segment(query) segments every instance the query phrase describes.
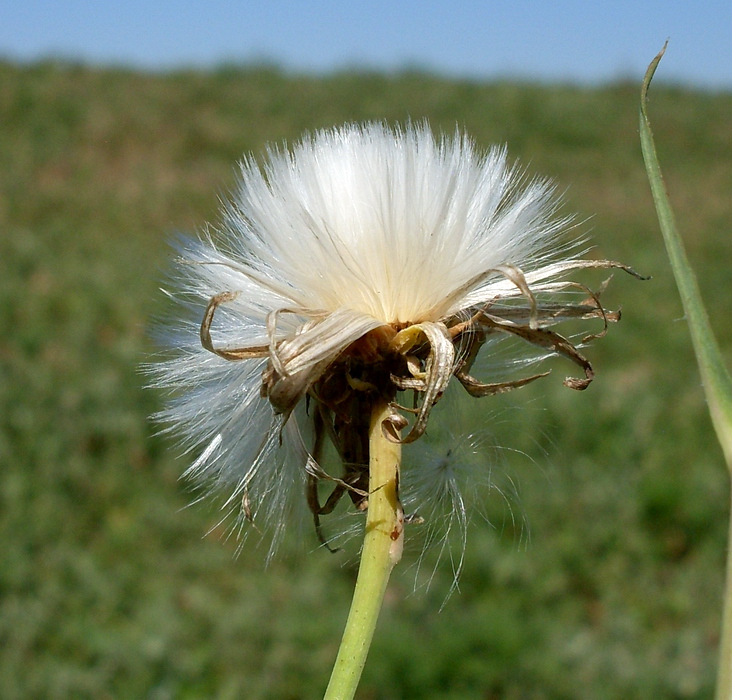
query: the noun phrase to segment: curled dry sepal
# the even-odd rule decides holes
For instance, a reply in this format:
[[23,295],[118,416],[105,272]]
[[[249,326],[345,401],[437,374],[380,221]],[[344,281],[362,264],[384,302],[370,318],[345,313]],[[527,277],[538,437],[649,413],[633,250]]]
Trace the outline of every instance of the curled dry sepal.
[[[292,489],[301,483],[320,538],[320,520],[346,493],[359,510],[368,507],[369,410],[376,399],[391,401],[392,415],[381,425],[388,438],[410,444],[424,434],[431,411],[454,376],[472,397],[485,397],[526,385],[547,373],[484,384],[470,373],[481,347],[495,336],[509,335],[572,361],[581,375],[565,379],[565,385],[581,391],[593,380],[593,368],[574,342],[548,327],[567,320],[600,319],[600,332],[580,339],[580,345],[605,332],[607,324],[620,316],[603,308],[599,293],[566,278],[570,271],[587,268],[630,268],[608,260],[561,259],[567,248],[556,241],[570,220],[556,217],[557,199],[549,181],[527,178],[507,161],[505,149],[495,148],[483,154],[466,137],[435,138],[425,125],[394,129],[377,123],[318,132],[287,150],[270,149],[263,168],[250,159],[243,163],[240,189],[225,209],[221,228],[180,244],[179,289],[171,293],[194,309],[194,318],[180,326],[172,357],[152,367],[158,385],[175,390],[169,405],[160,417],[182,436],[187,447],[201,452],[186,474],[229,490],[228,506],[240,504],[242,526],[267,517],[281,530]],[[341,474],[328,474],[319,463],[328,439],[342,462]],[[326,479],[334,484],[330,496],[321,504],[317,484]],[[310,422],[312,439],[306,446],[301,421]]]

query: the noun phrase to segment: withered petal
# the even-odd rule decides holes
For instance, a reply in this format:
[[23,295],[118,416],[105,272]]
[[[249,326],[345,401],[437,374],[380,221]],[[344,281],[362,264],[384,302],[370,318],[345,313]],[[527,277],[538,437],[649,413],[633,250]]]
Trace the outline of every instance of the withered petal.
[[226,291],[213,296],[208,303],[200,328],[200,338],[203,348],[225,359],[233,361],[266,357],[269,352],[269,345],[235,348],[216,348],[213,343],[210,330],[216,310],[220,305],[234,300],[239,296],[239,292]]
[[515,324],[485,313],[481,315],[480,323],[497,330],[515,335],[537,346],[546,348],[572,361],[584,370],[586,378],[582,379],[567,377],[564,381],[565,386],[577,390],[583,390],[587,388],[594,378],[594,371],[591,364],[576,348],[572,343],[562,336],[555,332],[544,328],[532,329],[526,326]]
[[476,398],[505,393],[514,389],[522,387],[538,379],[550,375],[549,371],[520,379],[511,381],[494,383],[482,383],[470,375],[463,373],[457,373],[455,375],[462,385],[470,395]]
[[409,433],[399,441],[403,444],[408,444],[420,437],[424,432],[431,409],[445,390],[453,373],[455,350],[450,334],[444,323],[423,322],[425,323],[415,324],[399,332],[392,342],[392,346],[395,350],[404,354],[420,341],[422,334],[432,346],[425,367],[425,389],[416,419]]

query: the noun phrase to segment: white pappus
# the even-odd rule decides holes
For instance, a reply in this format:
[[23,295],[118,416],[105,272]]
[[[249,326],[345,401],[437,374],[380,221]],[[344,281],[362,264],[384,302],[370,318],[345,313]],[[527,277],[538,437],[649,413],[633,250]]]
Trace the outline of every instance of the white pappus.
[[[171,391],[168,406],[158,415],[196,458],[186,474],[227,495],[225,510],[239,509],[242,528],[262,522],[281,532],[293,496],[307,501],[321,543],[320,517],[329,514],[344,495],[358,511],[368,508],[368,409],[376,396],[391,402],[393,414],[382,426],[388,436],[407,445],[423,435],[432,409],[453,377],[475,398],[521,387],[545,374],[487,384],[470,375],[473,362],[486,341],[507,335],[574,362],[581,376],[564,379],[569,388],[584,389],[593,378],[593,368],[575,344],[549,327],[566,320],[601,319],[601,333],[619,314],[605,311],[596,292],[566,278],[569,271],[588,268],[629,268],[611,261],[574,259],[557,239],[570,220],[557,216],[558,200],[549,181],[529,178],[509,162],[504,148],[481,152],[466,136],[435,137],[425,124],[395,128],[372,122],[315,132],[288,149],[270,148],[263,167],[251,159],[243,161],[238,192],[226,206],[219,228],[182,242],[172,296],[187,307],[167,358],[151,367],[155,385]],[[320,463],[327,442],[335,447],[341,473],[327,473]],[[322,482],[330,482],[332,491],[322,503]]]

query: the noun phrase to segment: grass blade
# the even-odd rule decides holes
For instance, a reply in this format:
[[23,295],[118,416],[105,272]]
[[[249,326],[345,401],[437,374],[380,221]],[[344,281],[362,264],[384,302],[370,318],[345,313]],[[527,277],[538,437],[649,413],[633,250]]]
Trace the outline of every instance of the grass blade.
[[717,435],[726,457],[727,463],[732,472],[732,379],[725,365],[700,294],[695,274],[689,263],[683,244],[678,232],[658,161],[647,111],[647,93],[655,71],[665,51],[665,46],[648,67],[641,91],[640,137],[647,172],[664,240],[689,326],[709,408]]
[[[657,67],[666,49],[667,43],[650,64],[643,82],[641,92],[640,136],[644,159],[662,233],[689,326],[711,417],[729,469],[732,474],[732,380],[724,362],[699,291],[697,280],[687,258],[682,240],[678,232],[658,161],[647,111],[648,90]],[[728,553],[727,572],[716,700],[729,700],[732,696],[732,556]],[[730,528],[730,542],[732,542],[732,518]]]

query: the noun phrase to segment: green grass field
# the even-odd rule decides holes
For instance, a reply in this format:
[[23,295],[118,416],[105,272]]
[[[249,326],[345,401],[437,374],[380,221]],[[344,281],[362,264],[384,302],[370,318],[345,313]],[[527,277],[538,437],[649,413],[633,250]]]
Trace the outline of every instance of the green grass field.
[[[601,256],[621,260],[654,277],[646,283],[616,274],[606,296],[610,307],[622,305],[625,318],[588,351],[599,375],[585,394],[565,390],[560,380],[570,368],[557,364],[552,377],[510,395],[468,404],[470,430],[489,431],[504,448],[492,466],[498,485],[517,484],[511,515],[497,491],[490,494],[471,528],[461,587],[438,613],[453,580],[449,562],[442,562],[428,590],[413,591],[419,547],[408,552],[393,580],[358,698],[362,700],[635,699],[710,698],[713,690],[726,542],[728,479],[706,410],[691,346],[654,214],[638,141],[638,84],[621,84],[598,88],[448,81],[425,74],[340,74],[322,78],[292,77],[268,67],[154,75],[50,63],[22,67],[0,62],[0,613],[0,697],[7,698],[269,698],[294,700],[322,695],[340,638],[356,573],[352,561],[320,551],[311,528],[292,529],[280,555],[265,569],[263,548],[251,539],[236,559],[236,543],[223,539],[215,507],[203,503],[186,509],[193,496],[178,476],[188,464],[146,418],[161,406],[162,396],[145,388],[138,366],[156,349],[149,337],[154,318],[169,311],[159,287],[168,268],[170,235],[216,221],[218,200],[235,185],[235,160],[271,141],[294,140],[305,130],[353,120],[429,120],[435,129],[465,128],[480,144],[503,143],[531,172],[553,177]],[[732,95],[695,92],[655,83],[649,107],[672,201],[720,341],[731,361]],[[428,553],[419,584],[435,555]]]

